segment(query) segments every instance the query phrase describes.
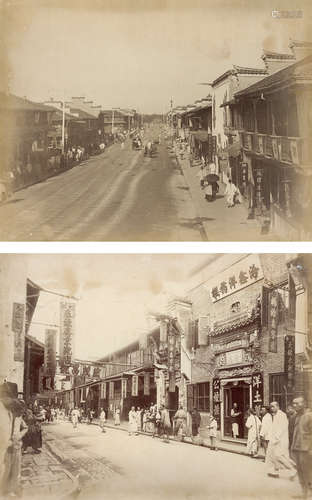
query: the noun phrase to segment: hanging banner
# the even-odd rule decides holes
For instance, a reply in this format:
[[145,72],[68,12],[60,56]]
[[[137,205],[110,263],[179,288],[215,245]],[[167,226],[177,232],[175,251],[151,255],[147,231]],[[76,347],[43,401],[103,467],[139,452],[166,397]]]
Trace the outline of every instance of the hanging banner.
[[259,256],[252,254],[232,265],[231,268],[217,274],[217,277],[211,280],[204,286],[209,290],[212,302],[216,302],[231,294],[236,292],[262,279],[263,275]]
[[150,373],[145,373],[144,376],[144,395],[150,396]]
[[214,379],[213,380],[213,416],[214,416],[216,420],[218,425],[218,429],[220,429],[220,416],[221,418],[220,404],[221,400],[220,395],[220,379],[216,378]]
[[66,301],[61,301],[60,306],[60,360],[61,364],[67,366],[71,364],[73,355],[73,340],[75,328],[76,304],[72,302]]
[[284,369],[286,381],[287,390],[288,394],[293,393],[294,389],[295,381],[295,335],[286,335],[284,343]]
[[131,391],[132,396],[138,396],[138,377],[137,375],[133,375],[132,378],[132,393]]
[[252,376],[252,399],[253,405],[259,405],[263,404],[263,379],[262,374],[258,372],[259,373],[254,373]]
[[109,399],[113,399],[114,397],[114,382],[109,382]]
[[124,399],[127,397],[127,379],[122,379],[121,392],[121,398]]
[[24,344],[25,340],[24,335],[24,325],[25,305],[18,303],[13,303],[12,320],[12,330],[14,333],[14,361],[24,361]]
[[277,290],[273,290],[270,294],[269,303],[269,352],[277,353],[277,341],[278,329],[279,307],[279,294]]
[[56,370],[56,337],[57,331],[54,329],[45,329],[45,336],[44,359],[44,367],[46,375],[50,375],[53,381]]

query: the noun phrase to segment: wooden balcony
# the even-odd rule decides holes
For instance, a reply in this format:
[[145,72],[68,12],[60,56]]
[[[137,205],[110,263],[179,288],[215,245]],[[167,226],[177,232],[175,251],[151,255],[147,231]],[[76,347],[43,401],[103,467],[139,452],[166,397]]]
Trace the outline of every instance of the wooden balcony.
[[286,137],[257,133],[253,132],[239,131],[240,140],[241,146],[246,152],[250,152],[260,157],[265,157],[274,159],[284,163],[291,164],[300,165],[308,162],[308,158],[310,154],[310,148],[307,147],[307,139],[303,139],[298,137]]

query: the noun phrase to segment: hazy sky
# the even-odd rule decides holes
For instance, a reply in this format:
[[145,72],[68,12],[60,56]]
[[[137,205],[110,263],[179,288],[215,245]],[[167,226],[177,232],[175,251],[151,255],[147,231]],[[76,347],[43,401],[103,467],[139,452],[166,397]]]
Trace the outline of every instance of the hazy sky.
[[36,100],[44,100],[51,96],[59,97],[65,92],[66,97],[83,95],[99,104],[110,107],[133,107],[143,112],[167,112],[171,96],[175,105],[187,104],[207,94],[209,87],[198,86],[198,82],[210,82],[233,64],[262,67],[261,55],[263,49],[288,51],[289,38],[301,39],[307,38],[309,30],[308,13],[303,9],[303,19],[272,19],[272,8],[287,8],[288,0],[282,0],[273,3],[266,0],[260,1],[182,1],[178,3],[167,1],[144,2],[149,7],[139,8],[140,2],[128,1],[128,9],[123,8],[126,2],[117,1],[118,8],[108,8],[108,1],[63,1],[61,9],[55,1],[45,2],[46,6],[31,7],[31,2],[16,2],[28,7],[10,7],[6,27],[7,47],[11,72],[11,92]]
[[[170,296],[183,296],[189,272],[213,257],[205,255],[63,255],[27,255],[28,277],[44,288],[67,294],[72,294],[80,298],[77,304],[77,318],[75,354],[78,358],[100,357],[137,339],[142,331],[147,328],[146,318],[147,312],[163,312]],[[33,319],[33,323],[45,323],[59,325],[59,298],[51,294],[41,293]],[[46,326],[33,324],[28,332],[43,341]]]

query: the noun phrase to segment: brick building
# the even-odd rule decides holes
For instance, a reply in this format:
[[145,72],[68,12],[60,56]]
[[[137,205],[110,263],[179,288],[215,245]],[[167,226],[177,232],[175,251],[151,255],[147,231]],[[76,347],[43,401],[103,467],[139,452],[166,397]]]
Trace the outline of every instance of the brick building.
[[277,399],[283,409],[291,402],[294,394],[304,390],[299,372],[300,368],[295,369],[295,355],[297,360],[303,350],[302,341],[296,333],[299,329],[298,325],[307,312],[306,301],[302,299],[302,294],[307,295],[307,288],[300,292],[289,271],[288,264],[295,256],[274,254],[266,255],[233,255],[220,256],[193,277],[195,285],[187,295],[192,305],[188,315],[189,327],[185,330],[188,350],[193,351],[190,383],[187,388],[188,393],[187,402],[189,411],[195,406],[201,411],[204,424],[207,412],[212,411],[218,420],[221,438],[231,438],[231,426],[230,411],[234,402],[238,403],[242,416],[240,424],[240,438],[246,438],[244,418],[247,409]]

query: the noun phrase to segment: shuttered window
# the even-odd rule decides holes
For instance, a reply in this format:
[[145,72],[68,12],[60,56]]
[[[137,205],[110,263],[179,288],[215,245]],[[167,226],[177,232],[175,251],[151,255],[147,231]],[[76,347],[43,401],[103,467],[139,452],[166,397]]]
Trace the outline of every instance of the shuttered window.
[[193,389],[193,407],[198,409],[200,411],[209,411],[210,407],[209,401],[209,395],[210,391],[209,382],[204,382],[202,383],[194,384]]

